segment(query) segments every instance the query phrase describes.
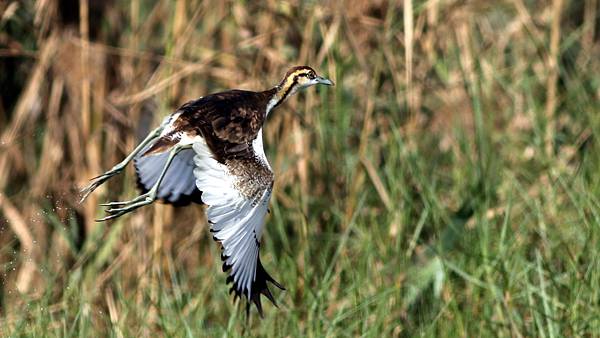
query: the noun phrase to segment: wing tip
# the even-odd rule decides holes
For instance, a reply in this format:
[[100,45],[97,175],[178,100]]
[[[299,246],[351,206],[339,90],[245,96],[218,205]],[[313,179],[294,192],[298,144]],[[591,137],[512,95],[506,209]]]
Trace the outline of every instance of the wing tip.
[[[264,295],[275,307],[279,308],[274,296],[268,286],[267,282],[271,283],[281,290],[285,291],[286,289],[269,274],[264,268],[258,256],[257,260],[256,275],[255,279],[252,283],[250,295],[248,299],[248,293],[246,288],[240,288],[234,280],[233,275],[229,275],[226,280],[226,284],[232,284],[229,293],[234,295],[234,302],[239,298],[246,298],[246,313],[248,316],[252,302],[256,307],[261,318],[264,318],[264,313],[261,300],[261,295]],[[224,272],[229,271],[232,267],[226,263],[228,256],[221,254],[221,259],[223,260],[223,264],[222,268]]]

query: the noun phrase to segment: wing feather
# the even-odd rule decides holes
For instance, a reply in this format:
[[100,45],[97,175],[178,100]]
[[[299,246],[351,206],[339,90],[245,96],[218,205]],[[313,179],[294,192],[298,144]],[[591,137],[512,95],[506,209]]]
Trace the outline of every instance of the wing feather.
[[[180,152],[173,160],[157,192],[157,197],[166,202],[178,206],[190,204],[190,202],[200,203],[201,201],[199,197],[200,193],[196,187],[193,173],[194,165],[193,158],[195,155],[193,151],[187,149]],[[158,179],[167,160],[168,156],[167,152],[142,156],[137,156],[134,160],[134,165],[136,170],[138,187],[145,192],[151,189]],[[150,147],[149,145],[142,153]]]
[[252,143],[251,156],[229,159],[223,163],[218,162],[205,142],[196,142],[193,147],[196,154],[194,158],[195,167],[194,172],[197,187],[202,193],[201,197],[203,202],[208,205],[206,212],[214,239],[222,244],[223,271],[229,271],[228,282],[233,283],[232,290],[237,298],[245,296],[249,304],[253,301],[262,316],[262,306],[260,302],[260,294],[264,295],[275,304],[273,296],[267,286],[268,281],[283,289],[264,269],[260,261],[259,253],[260,241],[273,186],[273,174],[262,149],[262,136],[260,132],[256,142]]

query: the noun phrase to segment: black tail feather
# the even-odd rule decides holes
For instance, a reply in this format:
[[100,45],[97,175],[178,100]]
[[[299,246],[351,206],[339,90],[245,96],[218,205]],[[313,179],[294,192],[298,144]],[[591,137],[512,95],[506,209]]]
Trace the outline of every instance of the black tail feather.
[[[248,316],[252,302],[256,307],[262,319],[264,316],[261,299],[261,294],[265,296],[274,306],[279,307],[275,299],[268,286],[267,282],[271,283],[281,290],[286,290],[283,286],[269,275],[264,268],[259,257],[257,260],[256,275],[255,280],[252,282],[250,295],[250,299],[248,299],[247,288],[240,288],[234,280],[233,276],[229,275],[226,280],[227,285],[228,284],[232,283],[229,293],[234,295],[234,302],[239,298],[246,298],[247,301],[246,306],[246,312]],[[224,262],[223,265],[223,272],[227,271],[231,269],[230,265],[226,264],[227,256],[222,254],[221,257]]]

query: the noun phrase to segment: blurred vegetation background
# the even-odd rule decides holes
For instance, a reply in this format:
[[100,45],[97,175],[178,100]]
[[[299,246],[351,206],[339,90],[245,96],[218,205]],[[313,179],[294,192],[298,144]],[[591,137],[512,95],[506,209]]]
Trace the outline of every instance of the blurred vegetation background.
[[[168,1],[25,0],[0,2],[0,336],[190,336],[239,335],[327,337],[346,336],[488,336],[519,337],[598,336],[600,332],[600,156],[597,136],[600,131],[600,0],[412,1]],[[228,294],[216,244],[211,240],[201,206],[177,208],[156,203],[110,223],[92,221],[103,213],[98,203],[136,196],[134,171],[130,168],[79,205],[78,189],[124,157],[150,128],[184,102],[220,90],[234,88],[261,90],[275,85],[289,66],[306,64],[336,81],[336,87],[299,94],[271,115],[265,129],[266,149],[276,175],[275,194],[263,241],[263,265],[288,291],[275,293],[281,308],[266,305],[264,321],[253,310],[249,321]]]

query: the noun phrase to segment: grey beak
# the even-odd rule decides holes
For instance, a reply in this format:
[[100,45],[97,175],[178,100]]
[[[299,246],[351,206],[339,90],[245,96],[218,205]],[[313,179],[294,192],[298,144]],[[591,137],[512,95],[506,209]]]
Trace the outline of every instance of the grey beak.
[[326,78],[319,76],[317,78],[318,83],[321,84],[332,86],[334,86],[334,83],[330,80]]

